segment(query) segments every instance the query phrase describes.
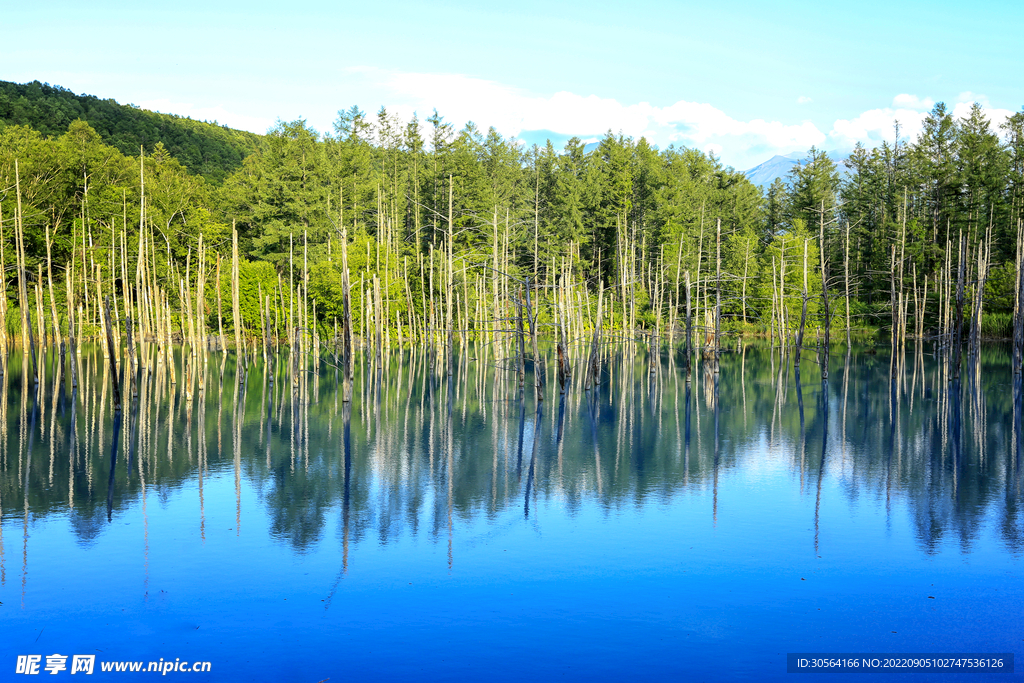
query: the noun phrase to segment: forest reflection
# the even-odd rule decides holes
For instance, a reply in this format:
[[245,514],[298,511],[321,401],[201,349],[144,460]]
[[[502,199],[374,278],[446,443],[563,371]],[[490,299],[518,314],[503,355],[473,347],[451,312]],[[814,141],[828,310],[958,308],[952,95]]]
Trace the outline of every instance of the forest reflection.
[[[424,536],[450,547],[459,524],[515,513],[529,519],[544,502],[556,501],[570,517],[590,501],[610,510],[667,501],[690,490],[712,495],[707,524],[718,522],[720,483],[729,473],[780,463],[800,492],[815,497],[814,544],[818,543],[819,508],[830,477],[851,505],[863,498],[891,513],[897,502],[908,510],[919,549],[929,554],[950,538],[971,553],[983,526],[995,528],[1009,553],[1024,550],[1021,514],[1021,389],[1012,378],[1008,350],[987,346],[955,382],[941,356],[920,345],[895,359],[868,348],[832,350],[830,380],[821,382],[812,351],[804,351],[802,379],[791,357],[763,345],[737,345],[723,354],[718,372],[700,363],[686,373],[676,349],[621,345],[604,349],[601,385],[588,392],[578,371],[562,396],[552,376],[546,401],[537,402],[504,367],[501,348],[484,344],[462,348],[452,364],[427,350],[401,350],[357,359],[352,403],[345,402],[340,376],[327,360],[296,375],[286,355],[255,361],[239,383],[233,354],[210,353],[190,367],[179,358],[176,384],[154,359],[121,414],[112,407],[110,367],[97,347],[83,350],[79,386],[71,391],[54,352],[42,357],[43,379],[36,388],[20,354],[9,357],[0,391],[0,574],[12,543],[26,546],[32,520],[65,514],[79,543],[91,545],[114,518],[162,514],[147,502],[167,500],[179,488],[198,492],[194,521],[204,541],[210,478],[233,476],[237,535],[247,532],[243,489],[254,487],[261,514],[269,514],[271,534],[301,553],[316,547],[336,519],[346,566],[351,548],[367,539],[385,545],[405,536]],[[23,539],[10,537],[22,525]],[[132,394],[123,376],[124,397]]]

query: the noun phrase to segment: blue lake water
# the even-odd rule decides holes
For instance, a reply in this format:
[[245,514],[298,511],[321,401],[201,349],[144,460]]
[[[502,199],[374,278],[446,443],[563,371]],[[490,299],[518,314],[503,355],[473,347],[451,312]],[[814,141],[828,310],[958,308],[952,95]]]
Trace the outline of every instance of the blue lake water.
[[[489,680],[826,680],[831,675],[786,673],[787,653],[1014,653],[1024,669],[1024,538],[1020,411],[1006,350],[987,347],[956,384],[932,348],[911,349],[892,365],[886,351],[835,349],[828,383],[822,383],[813,352],[805,352],[798,385],[791,359],[760,345],[725,352],[719,374],[697,364],[688,381],[679,354],[664,348],[653,361],[646,349],[608,349],[598,390],[586,392],[578,375],[561,400],[549,360],[546,399],[538,407],[529,371],[523,393],[496,350],[483,345],[461,351],[450,375],[443,359],[418,351],[391,352],[380,368],[360,357],[349,408],[329,362],[295,380],[284,355],[268,365],[258,358],[240,386],[233,354],[185,363],[178,353],[175,384],[150,355],[135,403],[126,380],[123,416],[115,420],[109,374],[98,349],[85,349],[79,386],[73,395],[52,353],[36,391],[20,353],[10,356],[0,395],[0,680],[17,680],[18,656],[40,655],[40,676],[50,654],[66,655],[68,677],[73,655],[95,655],[95,680],[152,680],[158,673],[101,672],[102,662],[210,662],[210,672],[165,674],[196,681]],[[870,680],[1018,680],[1022,675],[889,673]]]

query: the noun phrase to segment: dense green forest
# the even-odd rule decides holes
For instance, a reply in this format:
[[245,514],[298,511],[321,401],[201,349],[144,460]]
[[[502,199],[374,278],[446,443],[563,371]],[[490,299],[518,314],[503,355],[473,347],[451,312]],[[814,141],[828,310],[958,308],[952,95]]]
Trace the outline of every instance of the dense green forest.
[[[542,325],[557,318],[554,285],[570,281],[575,293],[570,303],[585,325],[593,323],[598,290],[607,290],[605,325],[642,331],[681,320],[688,276],[698,323],[713,307],[720,282],[723,328],[794,333],[806,293],[809,326],[823,324],[822,285],[827,282],[832,326],[846,326],[848,285],[852,326],[884,329],[901,320],[910,337],[949,327],[959,262],[965,263],[965,315],[987,334],[1008,336],[1014,304],[1019,224],[1024,211],[1024,112],[996,130],[977,105],[959,121],[940,103],[930,112],[920,137],[853,152],[845,180],[825,153],[811,148],[806,161],[764,191],[714,157],[686,147],[664,149],[609,131],[590,153],[578,138],[559,149],[525,145],[471,124],[458,131],[438,114],[404,121],[384,110],[370,116],[354,107],[340,112],[332,131],[321,134],[302,121],[282,122],[262,137],[124,107],[37,84],[0,87],[0,113],[8,124],[0,130],[0,205],[6,270],[15,262],[12,233],[20,186],[27,270],[41,274],[49,252],[55,280],[73,263],[83,272],[97,273],[103,291],[136,292],[134,281],[141,229],[155,286],[164,288],[176,313],[180,293],[196,287],[200,235],[208,263],[231,257],[233,224],[239,236],[241,325],[260,330],[266,295],[288,315],[289,293],[316,306],[314,320],[326,330],[342,312],[341,240],[346,239],[356,335],[368,336],[365,319],[371,317],[393,338],[407,339],[439,325],[435,301],[447,300],[461,329],[490,330],[529,278]],[[204,324],[218,329],[216,286],[204,291]],[[230,274],[223,270],[220,292],[230,312]],[[231,157],[248,146],[253,150],[229,173]],[[63,310],[64,287],[55,287],[58,307]],[[223,312],[223,325],[231,330],[231,314]]]
[[35,82],[23,84],[0,81],[0,128],[10,125],[27,126],[48,136],[58,136],[66,132],[75,120],[85,120],[100,136],[103,142],[126,155],[138,155],[140,148],[151,154],[159,142],[193,174],[202,175],[209,181],[220,183],[228,175],[240,167],[244,158],[255,151],[259,143],[258,135],[184,117],[157,113],[89,95],[77,95],[61,87]]

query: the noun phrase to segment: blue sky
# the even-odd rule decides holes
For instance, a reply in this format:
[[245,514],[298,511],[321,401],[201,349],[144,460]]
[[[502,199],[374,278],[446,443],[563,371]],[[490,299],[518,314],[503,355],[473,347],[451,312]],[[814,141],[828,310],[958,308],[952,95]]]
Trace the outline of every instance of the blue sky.
[[660,146],[683,145],[717,152],[725,163],[744,170],[774,155],[811,147],[848,148],[859,140],[869,145],[891,138],[894,119],[913,135],[931,104],[942,100],[959,112],[979,100],[996,122],[1024,106],[1024,53],[1019,49],[1024,3],[977,0],[973,3],[862,0],[858,3],[706,1],[699,2],[521,2],[498,5],[478,2],[300,3],[181,1],[170,3],[42,2],[4,9],[6,31],[0,46],[0,79],[56,83],[77,92],[263,132],[277,120],[304,118],[319,131],[331,131],[338,111],[356,105],[373,114],[383,105],[402,116],[440,114],[460,128],[468,120],[533,143],[541,137],[537,130],[592,139],[609,130],[647,139]]

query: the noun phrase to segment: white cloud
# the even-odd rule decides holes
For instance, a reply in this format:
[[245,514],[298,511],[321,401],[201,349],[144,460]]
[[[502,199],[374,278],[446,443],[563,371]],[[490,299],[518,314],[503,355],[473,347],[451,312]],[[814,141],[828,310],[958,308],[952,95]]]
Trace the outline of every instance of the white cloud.
[[[495,82],[463,75],[396,72],[367,67],[348,69],[351,75],[372,80],[376,86],[383,87],[394,100],[387,109],[406,118],[416,111],[423,115],[437,108],[447,120],[460,127],[470,120],[485,129],[491,125],[504,136],[519,136],[523,131],[546,130],[561,134],[595,138],[609,130],[636,138],[642,137],[663,148],[672,143],[725,154],[725,163],[741,168],[759,161],[765,150],[804,149],[825,142],[826,136],[810,121],[792,124],[756,119],[745,121],[736,119],[710,104],[681,100],[663,108],[646,102],[624,104],[613,99],[561,91],[548,96],[541,96]],[[758,150],[752,157],[749,150]]]
[[882,108],[865,111],[854,119],[840,119],[835,121],[829,135],[831,143],[843,148],[852,147],[859,141],[867,147],[875,146],[886,140],[892,141],[895,136],[895,122],[899,122],[901,140],[914,139],[920,132],[927,113],[913,109],[903,108]]
[[[882,108],[865,111],[855,118],[836,120],[829,134],[830,144],[842,148],[852,147],[857,141],[869,148],[894,139],[894,124],[899,120],[901,141],[915,140],[922,130],[923,124],[935,102],[930,98],[921,99],[914,95],[900,94],[893,99],[894,108]],[[1000,125],[1014,113],[1009,110],[989,107],[987,97],[969,92],[959,94],[950,114],[956,119],[962,119],[968,116],[974,103],[978,102],[989,121],[991,130],[998,133]]]
[[989,119],[990,129],[994,132],[999,133],[999,126],[1005,122],[1014,112],[1004,109],[990,107],[987,97],[969,92],[965,92],[958,96],[957,101],[952,110],[952,115],[959,120],[969,115],[974,103],[980,104],[984,115]]
[[[415,73],[390,71],[369,67],[348,68],[349,77],[372,84],[390,111],[407,120],[415,110],[423,118],[436,109],[458,129],[473,120],[483,131],[492,126],[505,137],[519,136],[525,131],[550,131],[556,134],[577,136],[588,142],[599,140],[607,130],[635,138],[643,137],[662,148],[672,144],[701,149],[721,157],[723,162],[739,169],[749,168],[777,154],[807,151],[812,145],[824,149],[849,149],[859,142],[870,148],[894,139],[894,123],[899,120],[901,141],[912,141],[918,136],[935,100],[931,97],[905,93],[894,95],[890,106],[869,109],[850,118],[836,119],[826,135],[813,121],[789,122],[762,119],[740,120],[708,103],[680,100],[667,106],[656,106],[646,102],[622,103],[614,99],[563,91],[548,95],[540,95],[492,81],[458,74]],[[972,102],[981,102],[994,130],[1013,112],[989,107],[986,97],[969,92],[961,93],[951,112],[959,119],[968,113]]]
[[893,99],[892,106],[898,109],[929,110],[933,108],[934,102],[930,97],[920,98],[915,94],[897,94]]
[[153,111],[187,117],[197,120],[213,122],[233,128],[261,134],[266,133],[274,122],[267,119],[242,115],[227,111],[222,106],[206,107],[197,107],[190,103],[178,103],[165,99],[156,99],[139,103],[139,107]]
[[977,94],[970,91],[964,91],[957,96],[956,101],[959,104],[965,104],[969,105],[976,102],[987,108],[989,104],[988,98],[984,95]]
[[805,104],[810,103],[813,101],[811,97],[805,96],[799,96],[797,99],[797,103],[800,104]]

